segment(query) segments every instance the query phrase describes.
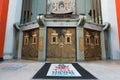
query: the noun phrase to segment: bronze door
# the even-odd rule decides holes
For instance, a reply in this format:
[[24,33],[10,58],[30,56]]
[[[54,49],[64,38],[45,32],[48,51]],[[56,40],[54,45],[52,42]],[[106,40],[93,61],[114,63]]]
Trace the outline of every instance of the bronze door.
[[75,33],[75,31],[76,33],[75,28],[48,28],[47,31],[47,61],[51,61],[66,62],[75,61],[76,55],[76,44],[75,37],[76,39],[75,35],[76,37]]
[[85,53],[85,60],[100,60],[101,58],[101,54],[102,56],[101,51],[101,45],[100,32],[98,31],[88,29],[84,29],[84,39]]
[[37,60],[38,60],[38,41],[39,33],[39,29],[33,29],[35,30],[24,31],[23,34],[23,40],[22,53],[22,58],[24,59]]

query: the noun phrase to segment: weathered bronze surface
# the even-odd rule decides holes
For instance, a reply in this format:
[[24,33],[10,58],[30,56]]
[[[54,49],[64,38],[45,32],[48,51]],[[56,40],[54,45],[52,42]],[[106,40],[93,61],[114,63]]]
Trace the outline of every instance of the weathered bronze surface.
[[100,32],[98,31],[88,29],[84,29],[84,42],[85,52],[84,50],[85,54],[85,60],[101,60],[101,54],[102,56],[101,51],[101,43]]
[[[38,58],[38,44],[39,38],[38,40],[39,34],[39,29],[33,29],[35,30],[24,31],[23,34],[23,41],[22,54],[22,58],[24,59],[28,59],[37,60]],[[28,42],[26,45],[25,41],[25,38],[26,34],[28,37]],[[35,35],[34,39],[35,38],[34,40],[33,38],[34,34]]]
[[[75,61],[76,55],[76,41],[75,32],[75,28],[48,28],[47,31],[47,60],[50,61],[56,61],[54,60],[61,62],[68,62],[69,60],[71,61]],[[68,38],[71,40],[67,40],[66,35],[67,37],[71,37],[72,38]],[[53,39],[53,35],[55,39],[56,36],[56,40],[54,39],[53,41],[52,37]],[[68,45],[67,43],[68,41]]]

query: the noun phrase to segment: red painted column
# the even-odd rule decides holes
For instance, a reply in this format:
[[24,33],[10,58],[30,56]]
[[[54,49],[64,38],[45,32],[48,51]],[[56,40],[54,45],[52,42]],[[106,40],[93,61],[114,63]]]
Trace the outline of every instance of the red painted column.
[[9,0],[0,0],[0,61],[4,60],[3,59],[3,55],[4,45],[5,38],[6,26],[7,19],[8,9]]
[[119,41],[119,46],[120,44],[120,0],[116,0],[116,5],[117,17],[118,25],[118,29]]

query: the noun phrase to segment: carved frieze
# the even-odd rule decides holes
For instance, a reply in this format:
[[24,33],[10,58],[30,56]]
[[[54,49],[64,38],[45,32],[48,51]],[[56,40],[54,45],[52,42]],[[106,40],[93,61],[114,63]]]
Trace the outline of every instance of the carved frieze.
[[53,13],[58,14],[72,13],[70,12],[75,13],[75,0],[47,0],[47,14]]

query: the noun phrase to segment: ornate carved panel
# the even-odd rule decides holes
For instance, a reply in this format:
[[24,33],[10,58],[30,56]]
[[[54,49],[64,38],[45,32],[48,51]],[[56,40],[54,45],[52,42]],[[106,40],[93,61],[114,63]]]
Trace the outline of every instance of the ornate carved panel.
[[67,29],[65,36],[65,44],[72,44],[72,33],[68,30]]
[[38,42],[39,38],[38,40],[39,34],[39,29],[33,29],[35,30],[24,31],[23,34],[23,40],[22,53],[22,58],[25,59],[33,59],[37,60],[38,56]]
[[58,44],[58,34],[54,29],[53,32],[51,34],[51,44]]
[[75,28],[48,28],[47,31],[47,60],[51,59],[56,60],[54,59],[65,60],[65,59],[69,60],[72,59],[70,60],[75,61],[76,53],[76,47],[75,32]]
[[60,14],[71,13],[71,12],[75,14],[75,6],[76,8],[75,4],[76,5],[75,1],[77,0],[47,0],[47,14],[54,13],[56,14]]
[[85,59],[88,60],[100,60],[101,58],[101,54],[102,56],[101,51],[101,45],[100,32],[98,31],[88,29],[84,29],[84,40],[85,54]]

